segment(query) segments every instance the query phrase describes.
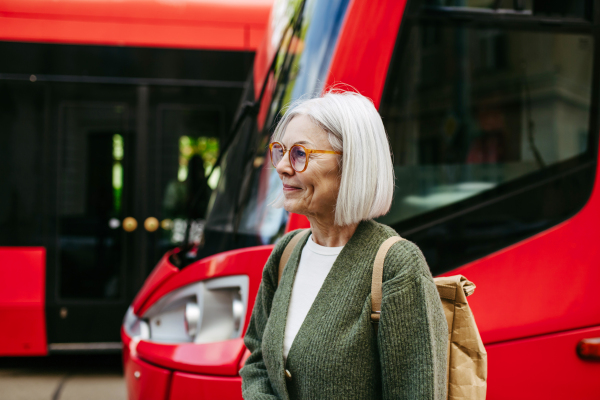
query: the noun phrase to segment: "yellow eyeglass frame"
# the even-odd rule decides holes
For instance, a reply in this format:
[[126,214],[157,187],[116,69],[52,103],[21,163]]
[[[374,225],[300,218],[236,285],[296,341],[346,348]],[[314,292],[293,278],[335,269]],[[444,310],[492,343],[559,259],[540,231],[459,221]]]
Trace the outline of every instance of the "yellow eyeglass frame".
[[[295,144],[288,150],[282,143],[278,142],[273,142],[269,144],[269,155],[271,159],[272,164],[276,169],[276,166],[273,160],[273,146],[277,144],[281,146],[284,151],[282,157],[282,161],[286,153],[290,153],[288,155],[290,165],[295,171],[299,173],[304,172],[307,168],[310,158],[310,153],[333,154],[342,155],[342,152],[325,150],[319,150],[309,149],[299,144]],[[291,159],[291,151],[294,147],[298,147],[302,149],[306,154],[306,159],[303,170],[298,170],[294,168],[294,164]]]

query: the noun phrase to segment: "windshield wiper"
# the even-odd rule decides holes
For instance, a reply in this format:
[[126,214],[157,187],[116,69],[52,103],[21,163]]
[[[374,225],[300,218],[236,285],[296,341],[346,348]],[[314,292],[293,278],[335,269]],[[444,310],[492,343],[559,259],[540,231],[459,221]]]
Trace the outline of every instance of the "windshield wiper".
[[[294,54],[290,51],[291,47],[294,42],[294,36],[300,32],[302,25],[304,14],[305,1],[304,0],[298,8],[297,17],[286,30],[292,27],[291,35],[285,53],[285,57],[282,63],[282,69],[275,84],[274,95],[284,81],[288,80],[291,70],[293,62]],[[251,194],[252,181],[251,183],[252,174],[245,174],[248,180],[245,184],[241,186],[241,193],[237,197],[238,201],[235,204],[234,217],[233,215],[234,225],[234,241],[237,234],[243,212]],[[242,165],[249,165],[250,161],[254,159],[258,149],[256,145],[248,148],[243,161]],[[265,83],[263,86],[264,89],[270,73],[274,71],[277,58],[283,45],[284,34],[278,47],[277,55],[274,59],[270,70],[265,78]],[[285,90],[282,90],[277,100],[277,110],[281,110],[282,103],[284,98]]]

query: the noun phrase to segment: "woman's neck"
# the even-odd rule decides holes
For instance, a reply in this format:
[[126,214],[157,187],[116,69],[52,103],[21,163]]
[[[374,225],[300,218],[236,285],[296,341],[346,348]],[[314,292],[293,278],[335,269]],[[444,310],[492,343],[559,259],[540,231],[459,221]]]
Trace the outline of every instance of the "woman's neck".
[[359,224],[348,225],[344,226],[334,225],[332,221],[322,221],[316,218],[308,217],[311,226],[312,234],[312,239],[316,244],[327,247],[340,247],[345,245],[350,239],[354,233],[358,225]]

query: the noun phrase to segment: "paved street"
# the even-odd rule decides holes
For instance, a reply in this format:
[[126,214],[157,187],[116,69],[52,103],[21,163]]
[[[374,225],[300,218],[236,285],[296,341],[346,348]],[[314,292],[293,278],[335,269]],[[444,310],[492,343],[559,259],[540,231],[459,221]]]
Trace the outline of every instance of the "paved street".
[[89,356],[56,356],[40,358],[0,358],[0,400],[101,400],[105,399],[116,400],[123,400],[127,398],[119,355],[104,356]]

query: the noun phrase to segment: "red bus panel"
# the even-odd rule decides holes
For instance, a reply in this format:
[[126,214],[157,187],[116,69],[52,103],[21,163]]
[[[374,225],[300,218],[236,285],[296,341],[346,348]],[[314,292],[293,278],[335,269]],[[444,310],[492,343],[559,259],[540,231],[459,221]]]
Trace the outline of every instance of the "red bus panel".
[[127,385],[128,396],[129,400],[165,400],[167,395],[171,378],[171,371],[156,367],[140,360],[133,356],[129,356],[125,365],[124,372]]
[[2,324],[0,331],[0,356],[47,355],[47,349],[45,315],[45,270],[46,256],[45,249],[41,247],[0,247],[0,300],[0,320]]
[[238,377],[232,378],[226,378],[218,376],[208,376],[188,374],[176,371],[173,375],[173,380],[171,384],[171,392],[169,396],[169,400],[181,400],[212,399],[229,399],[233,400],[242,399],[242,378]]
[[600,337],[600,327],[595,327],[496,344],[486,346],[488,353],[488,386],[488,400],[508,399],[515,400],[544,399],[556,398],[585,400],[597,399],[600,392],[600,363],[591,361],[584,361],[575,356],[575,348],[581,339],[596,337]]
[[475,315],[484,343],[491,343],[596,325],[600,324],[600,303],[598,299],[596,284],[600,279],[600,272],[597,261],[600,257],[600,251],[595,241],[599,234],[596,220],[600,220],[599,173],[597,173],[594,192],[585,208],[569,220],[547,231],[448,273],[452,275],[463,274],[476,283],[478,289],[469,301]]
[[[369,2],[361,1],[354,1],[350,5],[334,56],[326,83],[326,86],[341,82],[349,84],[365,96],[371,98],[377,108],[379,105],[388,69],[396,41],[396,38],[406,3],[406,0],[384,2],[375,6]],[[369,29],[364,29],[365,20],[369,22]]]
[[169,400],[221,399],[242,400],[241,383],[241,377],[223,377],[207,376],[175,372],[172,379]]
[[0,40],[13,41],[48,42],[126,46],[137,46],[234,50],[255,50],[261,42],[272,2],[268,0],[258,0],[250,2],[222,1],[186,1],[168,2],[155,0],[95,1],[68,0],[58,1],[30,0],[6,0],[0,8]]
[[158,365],[174,370],[196,373],[201,373],[213,375],[230,376],[235,376],[238,374],[239,362],[243,355],[246,349],[242,338],[238,338],[225,341],[199,344],[193,343],[164,344],[141,340],[136,346],[136,351],[139,357],[152,363]]

